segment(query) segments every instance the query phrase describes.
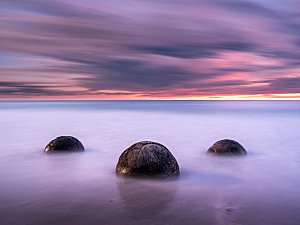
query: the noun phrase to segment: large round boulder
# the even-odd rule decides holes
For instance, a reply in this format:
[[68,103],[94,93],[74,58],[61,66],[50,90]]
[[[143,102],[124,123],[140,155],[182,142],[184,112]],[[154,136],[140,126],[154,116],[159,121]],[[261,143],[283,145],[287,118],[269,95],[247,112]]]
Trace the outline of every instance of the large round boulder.
[[177,176],[179,175],[179,167],[177,162],[175,158],[172,154],[166,147],[161,144],[149,141],[142,141],[132,145],[123,152],[119,158],[116,168],[116,174],[124,176],[141,176],[150,177],[165,178]]
[[80,151],[84,151],[84,147],[80,141],[74,137],[70,136],[60,136],[49,142],[45,148],[44,151],[48,153],[49,152],[63,152]]
[[228,139],[223,139],[225,140],[220,140],[215,143],[208,149],[207,153],[213,155],[243,155],[247,154],[247,153],[243,146],[236,141]]

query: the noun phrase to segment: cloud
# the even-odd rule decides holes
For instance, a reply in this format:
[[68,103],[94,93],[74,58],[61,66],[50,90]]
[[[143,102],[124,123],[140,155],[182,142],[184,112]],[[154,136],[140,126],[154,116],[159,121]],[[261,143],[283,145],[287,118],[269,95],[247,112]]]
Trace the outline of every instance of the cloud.
[[26,82],[15,82],[9,81],[11,82],[0,82],[0,96],[8,96],[13,95],[17,97],[32,96],[42,96],[47,97],[51,96],[56,97],[62,96],[75,97],[79,97],[87,95],[94,96],[92,95],[103,96],[117,96],[137,94],[142,94],[138,92],[123,92],[97,91],[96,93],[88,90],[84,91],[79,91],[63,90],[64,86],[56,86],[44,85],[34,84]]
[[93,66],[89,65],[79,69],[91,74],[86,78],[80,79],[82,85],[90,89],[108,89],[136,91],[149,91],[174,88],[184,86],[188,83],[201,78],[204,79],[213,76],[213,74],[196,73],[182,68],[178,66],[173,66],[159,65],[139,60],[112,59],[99,63],[94,64]]
[[31,12],[48,15],[50,16],[70,18],[91,18],[96,16],[96,14],[91,12],[91,11],[84,10],[84,8],[79,7],[75,5],[71,4],[66,1],[60,1],[54,0],[50,1],[28,0],[10,0],[8,1],[3,1],[1,4],[3,9],[10,10],[18,10],[28,12],[26,11]]
[[266,1],[219,0],[215,1],[141,1],[129,0],[128,4],[135,7],[127,7],[119,0],[104,2],[89,0],[69,1],[11,0],[0,2],[0,65],[2,86],[0,92],[2,97],[7,95],[46,96],[79,96],[83,95],[98,96],[154,96],[185,96],[235,94],[298,93],[298,79],[300,72],[300,25],[300,14],[292,1],[279,1],[275,3]]
[[275,79],[270,82],[270,91],[275,92],[283,92],[281,91],[292,93],[300,93],[300,77],[292,77],[290,78],[281,78]]
[[253,16],[259,16],[271,18],[277,18],[281,16],[281,14],[277,12],[277,11],[273,9],[273,10],[268,7],[252,1],[238,0],[222,0],[218,3],[222,6],[235,13],[239,13],[245,15],[245,14]]
[[25,82],[11,82],[13,81],[7,82],[1,82],[0,80],[0,95],[16,95],[21,96],[25,94],[26,95],[35,95],[39,96],[40,95],[49,96],[72,95],[76,95],[79,93],[77,92],[73,92],[61,90],[57,89],[59,88],[63,88],[63,86],[55,86],[55,87],[47,85],[36,84]]
[[132,48],[144,53],[148,53],[167,56],[182,58],[204,58],[215,57],[220,50],[239,51],[250,51],[254,50],[254,45],[250,43],[229,41],[227,42],[215,42],[211,43],[207,42],[208,43],[188,44],[189,43],[183,44],[170,45],[150,46],[135,46]]

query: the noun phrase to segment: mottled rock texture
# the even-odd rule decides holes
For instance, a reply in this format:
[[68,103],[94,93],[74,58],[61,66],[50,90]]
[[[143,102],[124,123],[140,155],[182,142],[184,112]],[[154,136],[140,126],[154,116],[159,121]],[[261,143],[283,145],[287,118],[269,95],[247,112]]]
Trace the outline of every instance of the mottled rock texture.
[[70,136],[60,136],[49,142],[49,144],[45,147],[44,151],[48,153],[51,152],[65,152],[80,151],[84,151],[84,147],[80,141],[74,137]]
[[247,154],[247,153],[243,146],[234,140],[225,139],[223,140],[218,141],[214,144],[208,149],[207,153],[213,155],[243,155]]
[[177,162],[175,158],[172,154],[166,147],[161,144],[149,141],[142,141],[134,144],[124,151],[119,158],[116,168],[116,174],[124,176],[139,176],[152,177],[163,178],[174,177],[179,175],[179,167]]

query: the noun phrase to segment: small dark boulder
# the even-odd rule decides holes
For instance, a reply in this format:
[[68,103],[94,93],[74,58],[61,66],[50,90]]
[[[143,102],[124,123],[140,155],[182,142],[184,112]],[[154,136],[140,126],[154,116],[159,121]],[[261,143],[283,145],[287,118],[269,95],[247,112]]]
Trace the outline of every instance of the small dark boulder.
[[207,153],[213,155],[243,155],[247,154],[247,153],[243,146],[234,140],[225,139],[223,140],[218,141],[214,144],[208,149]]
[[60,136],[49,142],[49,144],[45,147],[44,151],[48,153],[49,152],[63,152],[84,151],[84,147],[80,141],[74,137],[70,136]]
[[123,152],[119,158],[116,168],[116,174],[123,176],[141,176],[148,177],[165,178],[177,176],[179,175],[179,167],[177,162],[175,158],[172,154],[166,147],[161,144],[149,141],[142,141],[132,145]]

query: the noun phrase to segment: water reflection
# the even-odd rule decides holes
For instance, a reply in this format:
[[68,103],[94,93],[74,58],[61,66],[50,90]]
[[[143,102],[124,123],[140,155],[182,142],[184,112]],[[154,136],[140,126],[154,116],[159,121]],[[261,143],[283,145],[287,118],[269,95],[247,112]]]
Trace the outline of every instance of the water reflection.
[[133,219],[150,219],[160,214],[165,210],[172,206],[171,204],[176,196],[178,186],[173,183],[174,181],[167,181],[147,180],[124,178],[119,178],[117,181],[117,185],[119,194],[122,201],[132,220]]
[[223,172],[219,172],[203,171],[181,170],[181,177],[182,181],[186,182],[201,183],[221,184],[224,185],[232,185],[239,184],[244,181],[243,180],[237,177]]

